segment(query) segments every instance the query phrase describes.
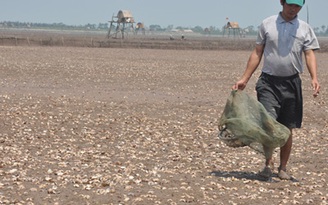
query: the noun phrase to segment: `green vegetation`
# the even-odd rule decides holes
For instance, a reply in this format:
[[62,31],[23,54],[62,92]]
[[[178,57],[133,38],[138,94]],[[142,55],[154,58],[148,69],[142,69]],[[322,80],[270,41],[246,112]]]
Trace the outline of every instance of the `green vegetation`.
[[[63,23],[51,23],[53,24],[45,23],[34,23],[20,22],[4,21],[0,23],[0,28],[23,28],[44,29],[67,30],[78,30],[109,31],[109,23],[90,24],[90,23],[83,25],[67,25]],[[167,32],[174,31],[184,31],[188,30],[196,33],[210,35],[221,35],[225,33],[224,25],[221,27],[209,26],[211,27],[204,28],[200,26],[196,26],[192,28],[188,27],[179,26],[175,27],[172,24],[164,28],[159,25],[150,25],[146,27],[146,30],[153,31]],[[253,26],[249,26],[245,28],[239,28],[242,35],[257,35],[257,28]],[[320,27],[315,27],[313,28],[315,32],[318,36],[328,36],[328,26],[323,25]]]

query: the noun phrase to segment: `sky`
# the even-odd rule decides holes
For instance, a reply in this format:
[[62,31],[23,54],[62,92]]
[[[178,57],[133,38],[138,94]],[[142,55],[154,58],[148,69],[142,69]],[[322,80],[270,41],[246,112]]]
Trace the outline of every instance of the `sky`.
[[[68,25],[80,25],[106,23],[111,20],[113,15],[117,15],[118,11],[123,10],[129,10],[132,14],[136,22],[143,22],[146,26],[153,25],[159,25],[163,28],[170,26],[177,27],[179,26],[192,28],[196,26],[200,26],[204,28],[212,26],[219,28],[226,24],[227,20],[238,22],[241,28],[252,26],[257,27],[264,18],[278,13],[281,9],[280,0],[27,0],[2,0],[0,8],[0,22],[5,21],[13,21],[37,23],[62,23]],[[312,27],[328,26],[328,0],[306,0],[306,3],[299,14],[300,18],[306,21],[309,13],[309,22]]]

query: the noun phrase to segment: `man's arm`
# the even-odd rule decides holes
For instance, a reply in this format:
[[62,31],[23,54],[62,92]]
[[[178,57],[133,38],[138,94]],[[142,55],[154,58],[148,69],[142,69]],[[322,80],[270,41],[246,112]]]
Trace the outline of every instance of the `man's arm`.
[[264,45],[256,45],[255,49],[254,49],[249,58],[246,69],[240,80],[235,83],[232,87],[233,90],[239,90],[237,89],[243,90],[246,86],[248,82],[252,75],[259,65],[261,61],[264,50]]
[[317,64],[316,57],[314,51],[315,50],[308,50],[304,51],[306,63],[307,67],[311,77],[312,81],[311,83],[314,91],[313,94],[314,97],[317,97],[319,93],[320,89],[320,85],[318,81],[317,72]]

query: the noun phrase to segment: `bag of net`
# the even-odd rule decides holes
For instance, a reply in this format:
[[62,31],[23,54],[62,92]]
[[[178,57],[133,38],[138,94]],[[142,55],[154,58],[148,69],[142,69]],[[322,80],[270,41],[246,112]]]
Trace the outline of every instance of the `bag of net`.
[[290,130],[286,127],[278,122],[270,115],[259,101],[245,92],[240,90],[233,90],[227,100],[224,110],[219,120],[219,138],[229,146],[232,147],[239,147],[248,146],[257,151],[265,155],[271,153],[265,153],[264,150],[273,150],[278,147],[282,147],[286,142],[290,134]]

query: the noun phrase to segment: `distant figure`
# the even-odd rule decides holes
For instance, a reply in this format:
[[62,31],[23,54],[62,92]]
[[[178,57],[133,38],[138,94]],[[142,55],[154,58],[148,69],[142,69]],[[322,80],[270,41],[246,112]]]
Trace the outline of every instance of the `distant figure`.
[[175,40],[173,36],[171,34],[170,36],[170,40]]
[[230,22],[228,22],[226,26],[226,28],[232,28],[232,26]]
[[205,27],[204,32],[206,35],[210,35],[210,29],[209,28],[206,28]]

